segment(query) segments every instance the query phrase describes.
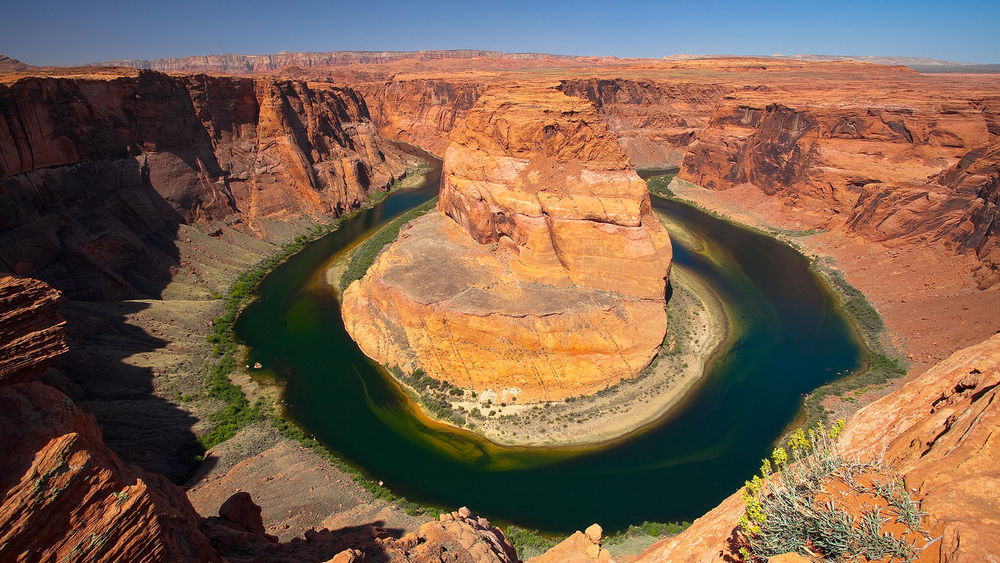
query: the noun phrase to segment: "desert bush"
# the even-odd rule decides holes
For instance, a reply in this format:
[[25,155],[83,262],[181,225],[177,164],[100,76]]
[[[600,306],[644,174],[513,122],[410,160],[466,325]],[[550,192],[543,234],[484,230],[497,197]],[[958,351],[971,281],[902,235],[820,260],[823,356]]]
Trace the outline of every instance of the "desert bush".
[[[848,460],[836,450],[836,442],[845,422],[839,420],[829,428],[819,424],[807,432],[800,428],[792,433],[785,448],[776,448],[769,459],[762,460],[760,471],[740,492],[746,509],[738,522],[739,552],[745,561],[760,562],[779,554],[790,552],[839,560],[863,556],[869,559],[891,558],[912,562],[932,540],[920,527],[922,522],[918,504],[910,498],[908,492],[893,478],[869,488],[861,485],[854,479],[863,473],[881,474],[887,471],[877,463],[860,463]],[[833,501],[823,488],[835,479],[849,486],[857,493],[881,497],[887,506],[863,509],[859,515],[853,514]],[[893,519],[906,525],[907,529],[923,537],[927,543],[920,548],[884,530],[884,525]]]

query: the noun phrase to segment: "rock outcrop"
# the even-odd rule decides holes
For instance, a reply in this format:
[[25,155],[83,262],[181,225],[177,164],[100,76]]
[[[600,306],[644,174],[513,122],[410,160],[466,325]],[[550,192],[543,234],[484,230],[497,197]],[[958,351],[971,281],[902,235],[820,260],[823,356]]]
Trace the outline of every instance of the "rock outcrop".
[[601,547],[603,529],[595,523],[582,532],[577,531],[564,540],[541,555],[530,559],[528,563],[610,563],[614,562],[609,551]]
[[350,285],[344,295],[343,315],[348,330],[370,358],[411,371],[420,368],[431,376],[497,399],[524,402],[559,399],[596,391],[640,372],[657,352],[666,328],[665,292],[671,254],[668,236],[651,213],[646,186],[629,167],[629,162],[591,104],[546,88],[514,88],[483,95],[468,114],[464,127],[454,132],[445,159],[439,212],[411,222],[396,243],[382,253],[364,278]]
[[942,561],[986,561],[1000,553],[1000,538],[995,532],[1000,521],[997,493],[1000,489],[1000,443],[995,435],[1000,423],[1000,334],[978,345],[961,350],[891,394],[863,408],[849,422],[839,445],[844,452],[866,459],[881,455],[885,462],[903,475],[907,486],[919,498],[931,529],[939,525],[944,529],[940,547]]
[[[1000,422],[1000,334],[982,343],[959,351],[885,397],[863,408],[849,420],[838,445],[844,454],[865,461],[881,457],[886,465],[903,476],[906,486],[921,503],[928,529],[944,531],[941,541],[931,544],[931,549],[940,550],[940,561],[986,561],[1000,552],[1000,542],[995,532],[998,523],[997,492],[1000,488],[1000,447],[994,437]],[[745,506],[737,493],[699,519],[682,534],[654,545],[637,560],[642,562],[723,561],[734,555],[729,540]]]
[[45,284],[33,279],[0,274],[0,384],[16,383],[34,379],[55,359],[68,349],[65,342],[66,326],[58,312],[58,305],[61,300],[61,294]]
[[198,529],[200,519],[180,489],[165,478],[125,464],[102,443],[100,431],[93,417],[84,413],[65,395],[38,382],[0,386],[0,448],[4,453],[0,467],[0,560],[89,560],[100,561],[181,560],[222,561]]
[[181,489],[162,476],[125,464],[105,446],[94,417],[81,411],[68,396],[42,383],[30,381],[65,350],[65,327],[56,310],[59,294],[36,279],[0,277],[0,282],[4,314],[0,318],[0,334],[3,338],[4,372],[0,380],[0,516],[0,561],[71,560],[114,561],[161,560],[221,561],[197,526],[201,520]]
[[284,81],[196,76],[172,76],[146,71],[91,77],[24,77],[0,86],[0,267],[39,277],[73,298],[111,299],[155,296],[181,261],[174,242],[179,224],[230,224],[266,239],[281,239],[289,229],[280,222],[302,217],[317,220],[358,206],[373,190],[384,189],[406,169],[403,154],[376,134],[361,96],[351,89]]
[[0,54],[0,72],[11,72],[28,70],[32,67],[19,60]]

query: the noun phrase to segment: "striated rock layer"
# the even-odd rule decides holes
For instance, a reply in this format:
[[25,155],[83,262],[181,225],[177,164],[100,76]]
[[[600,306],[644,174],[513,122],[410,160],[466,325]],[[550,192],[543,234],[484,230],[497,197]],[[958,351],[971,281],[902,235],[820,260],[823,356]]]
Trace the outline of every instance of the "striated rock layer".
[[[890,394],[858,411],[849,421],[841,437],[839,446],[846,455],[868,460],[881,457],[887,465],[904,477],[906,486],[921,503],[927,529],[944,531],[941,540],[931,545],[931,549],[940,550],[940,561],[988,561],[1000,552],[1000,539],[995,532],[1000,521],[997,501],[1000,484],[1000,445],[996,438],[996,430],[1000,424],[1000,334],[981,343],[959,351]],[[637,560],[644,562],[729,561],[734,556],[728,541],[745,507],[738,494],[734,494],[698,520],[682,534],[654,545]]]
[[102,443],[100,431],[93,417],[82,412],[65,395],[40,383],[32,382],[0,387],[0,448],[4,453],[0,469],[0,560],[89,560],[100,561],[187,560],[213,561],[220,560],[198,528],[200,519],[181,490],[164,477],[125,464]]
[[43,279],[75,299],[111,299],[155,296],[181,261],[175,242],[180,224],[210,223],[231,225],[268,240],[280,240],[289,230],[280,222],[300,218],[320,219],[358,206],[374,190],[385,188],[406,169],[404,155],[377,135],[360,94],[350,89],[288,81],[197,76],[172,76],[146,71],[78,76],[67,71],[68,77],[15,77],[0,86],[0,267]]
[[482,95],[469,113],[464,127],[454,132],[445,159],[439,213],[414,221],[394,244],[380,256],[364,278],[352,284],[344,294],[343,316],[348,330],[370,358],[411,371],[419,367],[433,377],[504,400],[515,397],[522,402],[553,400],[593,392],[642,371],[657,351],[666,329],[665,281],[669,273],[671,250],[668,236],[651,213],[646,186],[631,169],[616,140],[590,103],[542,88],[513,88]]
[[31,278],[0,277],[0,344],[4,358],[0,375],[0,491],[0,561],[73,560],[112,561],[162,560],[221,561],[197,526],[201,520],[181,489],[162,476],[123,463],[104,443],[94,417],[80,410],[68,396],[41,383],[30,381],[65,350],[65,324],[56,310],[60,295],[45,284]]
[[0,274],[0,383],[14,383],[34,379],[56,358],[67,350],[65,341],[66,327],[57,310],[62,295],[45,284],[33,279]]

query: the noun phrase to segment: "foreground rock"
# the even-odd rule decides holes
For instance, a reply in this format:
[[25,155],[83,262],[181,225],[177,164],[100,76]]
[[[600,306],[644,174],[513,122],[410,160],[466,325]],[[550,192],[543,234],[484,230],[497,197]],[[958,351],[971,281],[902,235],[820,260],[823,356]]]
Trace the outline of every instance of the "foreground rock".
[[[914,498],[921,500],[921,510],[926,512],[926,529],[943,530],[942,541],[930,545],[930,549],[939,550],[940,561],[986,561],[1000,553],[1000,540],[995,532],[998,521],[997,492],[1000,487],[1000,446],[994,438],[996,429],[1000,424],[1000,402],[997,397],[1000,380],[1000,334],[982,343],[959,351],[889,395],[863,408],[849,421],[840,441],[840,450],[863,461],[883,456],[884,462],[903,477]],[[654,545],[638,559],[645,562],[722,561],[736,557],[731,539],[744,505],[737,493],[697,520],[682,534]]]
[[555,400],[596,391],[641,372],[658,350],[666,330],[665,281],[669,273],[671,250],[668,236],[651,213],[646,186],[629,167],[629,162],[591,104],[548,89],[517,88],[482,96],[467,117],[465,128],[455,132],[445,158],[439,213],[413,221],[394,244],[380,256],[364,278],[351,284],[344,294],[343,316],[348,330],[369,357],[410,372],[418,368],[436,378],[500,401]]
[[65,395],[36,381],[0,387],[0,448],[4,453],[0,468],[0,560],[16,560],[31,554],[31,560],[93,560],[97,561],[188,560],[212,561],[220,560],[205,537],[197,530],[200,519],[180,489],[165,478],[125,464],[102,443],[100,431],[93,417],[82,412]]
[[528,563],[611,563],[613,560],[609,552],[601,546],[603,530],[598,524],[593,524],[584,531],[577,531],[567,538],[538,557],[530,559]]
[[0,346],[7,360],[0,382],[0,518],[0,560],[77,560],[112,561],[159,560],[221,560],[198,529],[200,519],[182,491],[163,477],[126,464],[105,446],[94,417],[81,411],[66,395],[41,383],[30,381],[66,349],[64,323],[56,311],[59,294],[39,281],[25,278],[0,277],[0,298],[6,308],[0,318]]

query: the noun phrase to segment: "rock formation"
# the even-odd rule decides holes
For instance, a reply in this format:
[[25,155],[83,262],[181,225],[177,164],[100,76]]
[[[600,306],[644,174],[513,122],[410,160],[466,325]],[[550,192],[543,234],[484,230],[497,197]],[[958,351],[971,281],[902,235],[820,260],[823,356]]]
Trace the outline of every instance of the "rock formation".
[[280,239],[289,230],[280,222],[302,217],[317,219],[359,206],[372,190],[383,189],[405,170],[404,156],[377,136],[362,98],[351,89],[291,82],[199,76],[171,76],[145,71],[86,77],[50,78],[25,77],[0,87],[0,266],[44,279],[73,298],[102,299],[156,295],[180,260],[174,242],[178,225],[198,222],[237,225],[263,238]]
[[529,560],[529,563],[609,563],[614,562],[609,552],[601,546],[603,530],[599,524],[593,524],[584,531],[577,531],[564,540],[541,555]]
[[69,398],[52,388],[36,382],[0,386],[0,445],[4,453],[0,469],[0,560],[19,560],[31,553],[30,560],[65,560],[82,559],[106,561],[141,560],[220,560],[198,528],[200,519],[180,489],[165,478],[125,464],[102,443],[100,431],[93,417],[82,412]]
[[15,383],[34,379],[56,358],[65,352],[67,348],[65,343],[66,327],[58,312],[58,306],[62,296],[46,284],[32,279],[0,274],[0,384]]
[[249,55],[229,54],[143,60],[126,59],[93,63],[92,66],[117,66],[168,72],[183,72],[190,73],[207,72],[221,74],[264,74],[287,67],[311,68],[316,67],[322,68],[351,65],[382,64],[398,62],[434,61],[444,59],[475,60],[481,66],[484,60],[502,60],[516,65],[538,61],[542,64],[563,63],[580,59],[586,60],[590,58],[536,53],[507,53],[495,51],[463,49],[459,50],[393,51],[344,51],[322,52],[297,52],[261,55]]
[[463,561],[482,563],[511,563],[518,560],[513,547],[500,530],[465,508],[422,526],[417,533],[399,538],[375,525],[336,530],[316,530],[285,544],[265,534],[260,509],[246,492],[237,492],[221,505],[218,517],[200,518],[181,489],[164,477],[125,463],[105,445],[94,417],[82,411],[70,398],[55,389],[32,379],[66,349],[64,323],[56,311],[59,294],[38,280],[6,276],[0,277],[0,302],[8,313],[0,317],[0,348],[6,357],[0,377],[0,530],[0,560],[179,561],[325,561],[336,555],[342,560]]
[[0,54],[0,72],[22,71],[30,69],[32,67],[19,60]]
[[[985,561],[1000,552],[1000,542],[995,532],[997,521],[996,491],[1000,488],[1000,450],[994,435],[1000,422],[1000,404],[997,395],[1000,384],[1000,334],[982,343],[959,351],[887,396],[865,407],[849,420],[838,445],[844,454],[865,461],[881,456],[885,464],[904,477],[905,484],[926,514],[926,529],[943,529],[943,539],[930,547],[940,551],[940,561]],[[737,493],[697,520],[682,534],[653,546],[638,559],[644,562],[721,561],[732,555],[728,541],[745,506]]]
[[467,117],[464,127],[454,132],[445,159],[439,212],[411,222],[398,241],[380,256],[364,278],[352,284],[344,294],[343,316],[348,330],[370,358],[409,371],[420,368],[433,377],[498,398],[525,402],[557,399],[594,392],[643,370],[660,346],[666,327],[664,288],[671,257],[669,238],[651,212],[647,191],[590,103],[545,88],[513,88],[481,96]]
[[380,81],[376,83],[359,84],[357,88],[362,92],[369,108],[373,122],[377,124],[380,133],[388,138],[395,139],[417,145],[434,154],[443,155],[449,144],[448,135],[457,124],[461,123],[486,86],[482,82],[474,80],[461,81],[453,78]]
[[37,280],[4,276],[0,280],[4,314],[0,318],[0,345],[5,359],[0,385],[0,521],[0,560],[190,560],[221,561],[198,529],[200,519],[181,490],[164,477],[125,464],[105,446],[94,418],[80,410],[65,394],[32,379],[65,350],[65,324],[55,310],[59,294]]
[[720,104],[708,126],[697,133],[682,167],[681,177],[715,190],[746,183],[760,188],[764,193],[816,211],[818,224],[825,216],[827,229],[846,220],[846,228],[871,240],[891,241],[899,246],[943,242],[955,250],[976,252],[983,264],[978,275],[983,289],[997,280],[995,255],[997,232],[992,218],[996,216],[997,152],[996,100],[953,101],[944,111],[932,100],[913,100],[901,108],[899,99],[833,107],[825,101],[786,99],[779,103],[767,103],[774,95],[740,94]]

